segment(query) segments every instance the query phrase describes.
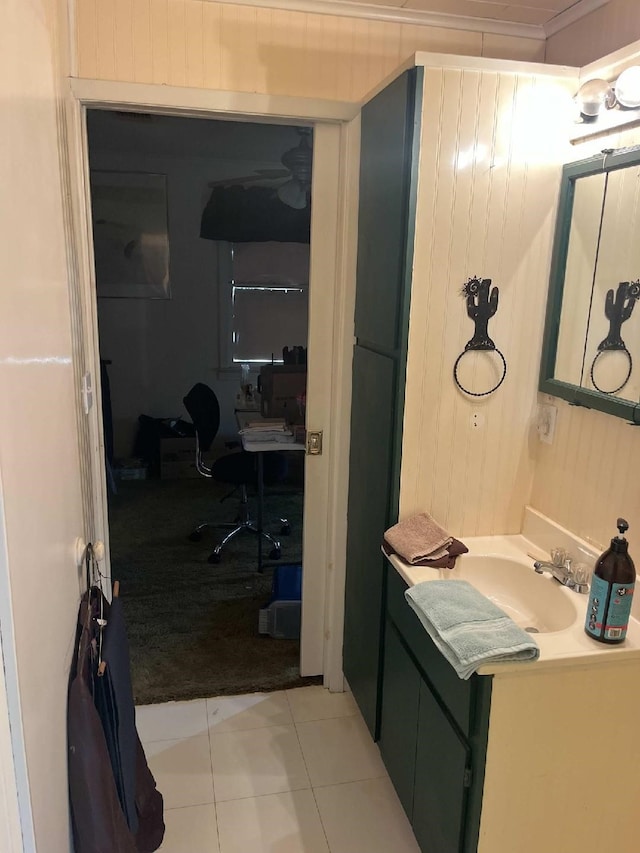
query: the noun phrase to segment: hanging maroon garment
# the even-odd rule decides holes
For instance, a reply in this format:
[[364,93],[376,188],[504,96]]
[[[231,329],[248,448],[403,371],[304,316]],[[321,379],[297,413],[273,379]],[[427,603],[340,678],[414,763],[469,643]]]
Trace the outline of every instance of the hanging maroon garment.
[[[119,797],[104,727],[94,701],[94,682],[97,677],[97,628],[95,617],[99,602],[108,627],[109,605],[94,586],[90,591],[91,609],[88,605],[88,593],[83,596],[79,609],[76,651],[72,665],[68,701],[68,762],[70,801],[76,853],[153,853],[161,844],[164,833],[162,796],[157,790],[136,732],[134,738],[135,806],[137,814],[137,833],[133,833],[129,827]],[[131,709],[122,709],[122,714],[125,718]]]

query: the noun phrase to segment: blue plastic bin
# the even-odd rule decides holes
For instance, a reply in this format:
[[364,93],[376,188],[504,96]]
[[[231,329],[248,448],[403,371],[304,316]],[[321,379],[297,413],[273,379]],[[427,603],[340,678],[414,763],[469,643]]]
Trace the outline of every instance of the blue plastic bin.
[[270,602],[259,611],[259,621],[258,632],[279,639],[300,639],[301,607],[302,564],[283,564],[277,566],[274,570]]

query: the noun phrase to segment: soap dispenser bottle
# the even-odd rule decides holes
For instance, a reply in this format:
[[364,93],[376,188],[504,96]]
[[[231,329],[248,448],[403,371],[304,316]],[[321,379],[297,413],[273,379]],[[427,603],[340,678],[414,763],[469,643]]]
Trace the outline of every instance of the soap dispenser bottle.
[[620,534],[611,540],[610,548],[599,557],[594,570],[585,624],[585,632],[591,637],[603,643],[618,644],[624,641],[627,632],[636,578],[634,563],[628,553],[628,543],[624,536],[630,525],[623,519],[618,517],[617,525]]

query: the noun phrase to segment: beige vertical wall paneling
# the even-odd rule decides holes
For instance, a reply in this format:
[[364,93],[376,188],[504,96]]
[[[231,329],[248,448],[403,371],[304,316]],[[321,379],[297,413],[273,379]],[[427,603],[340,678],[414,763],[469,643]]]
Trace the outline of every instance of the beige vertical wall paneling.
[[[565,113],[574,85],[572,80],[497,72],[427,69],[426,75],[406,393],[401,488],[401,517],[426,508],[454,533],[462,535],[518,532],[533,480],[535,447],[530,440],[537,388],[539,355],[560,167],[569,150]],[[453,363],[474,331],[459,289],[472,274],[489,278],[500,288],[500,307],[488,331],[509,362],[505,384],[493,396],[473,399],[462,394],[453,383]],[[472,414],[479,414],[483,426],[473,427]]]
[[[401,60],[417,51],[426,51],[458,54],[472,56],[483,56],[483,41],[485,34],[477,32],[404,24],[401,27]],[[531,51],[533,43],[529,40],[523,40],[528,42],[529,51]],[[527,58],[532,58],[532,53],[528,52]],[[542,42],[536,42],[536,47]]]
[[[638,487],[638,472],[640,471],[640,427],[630,426],[625,420],[598,412],[575,407],[557,398],[549,398],[559,408],[553,445],[536,442],[536,465],[530,504],[583,538],[603,548],[615,533],[615,519],[622,514],[632,526],[629,534],[633,554],[634,543],[640,543],[640,488]],[[585,159],[604,148],[616,148],[640,144],[640,128],[616,133],[573,146],[567,161]],[[636,564],[640,565],[640,544],[635,545]]]
[[541,61],[545,47],[542,41],[458,30],[220,3],[209,0],[114,0],[113,4],[92,0],[75,0],[79,75],[84,78],[155,83],[358,101],[406,59],[418,50]]
[[115,66],[118,79],[131,80],[135,79],[134,60],[134,33],[133,0],[112,0],[115,12],[114,29],[114,40]]
[[[215,34],[220,31],[221,9],[219,4],[209,3],[203,5],[203,54],[204,58],[203,81],[204,88],[219,89],[220,87],[222,59],[220,50],[214,49]],[[147,0],[150,4],[152,0]]]
[[547,39],[546,63],[583,66],[625,46],[640,38],[640,8],[637,0],[609,0],[608,3]]
[[84,0],[84,2],[77,2],[75,10],[76,36],[76,48],[78,55],[78,65],[82,70],[82,75],[93,79],[98,76],[97,67],[97,55],[98,51],[97,44],[97,15],[96,0]]
[[153,79],[152,45],[151,30],[150,0],[132,0],[132,23],[134,82],[151,83]]
[[204,41],[204,7],[190,4],[185,7],[185,21],[187,49],[186,54],[186,77],[188,86],[202,88],[204,84],[204,54],[205,50]]
[[[188,51],[187,44],[186,17],[186,5],[185,0],[168,0],[167,9],[168,57],[168,72],[171,80],[175,85],[182,86],[188,85],[186,72]],[[117,79],[126,79],[117,74],[116,70]]]
[[[153,83],[165,83],[170,79],[169,68],[169,45],[170,41],[168,7],[168,0],[151,0],[151,47],[153,74]],[[79,31],[79,40],[82,44],[82,33]],[[84,75],[80,67],[79,76],[90,76]]]
[[122,51],[116,51],[116,36],[122,38],[125,31],[126,21],[121,14],[120,24],[116,29],[116,17],[118,10],[113,3],[105,3],[95,0],[96,18],[96,52],[97,56],[96,65],[97,73],[100,78],[115,79],[122,79],[118,74],[116,60],[122,58]]
[[526,61],[545,62],[546,43],[542,40],[535,42],[529,39],[492,33],[482,33],[482,56],[520,61]]

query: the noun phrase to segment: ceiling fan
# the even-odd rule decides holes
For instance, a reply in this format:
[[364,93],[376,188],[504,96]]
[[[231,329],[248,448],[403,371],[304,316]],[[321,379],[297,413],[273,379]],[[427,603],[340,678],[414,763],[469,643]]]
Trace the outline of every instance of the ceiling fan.
[[295,209],[303,209],[308,206],[310,199],[312,168],[312,161],[311,128],[295,128],[301,137],[298,145],[284,152],[281,158],[284,169],[256,169],[252,175],[219,180],[209,184],[210,187],[253,184],[258,183],[275,186],[278,198],[285,204]]

